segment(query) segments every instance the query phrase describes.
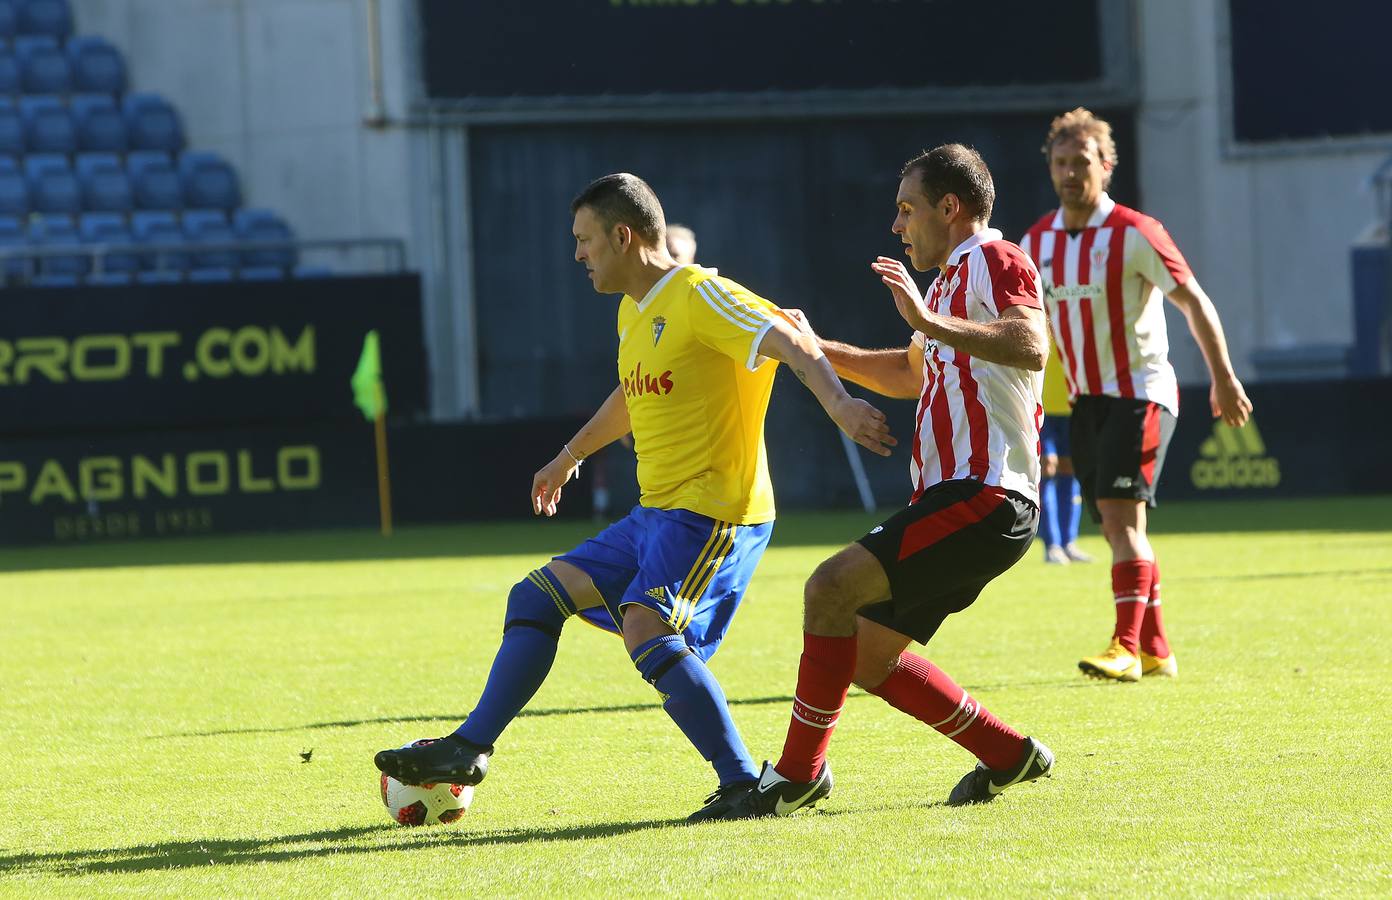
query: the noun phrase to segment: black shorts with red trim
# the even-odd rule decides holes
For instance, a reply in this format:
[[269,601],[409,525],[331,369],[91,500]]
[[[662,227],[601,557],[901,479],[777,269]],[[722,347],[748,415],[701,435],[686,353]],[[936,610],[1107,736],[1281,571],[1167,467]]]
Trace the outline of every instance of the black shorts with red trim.
[[1171,412],[1158,404],[1144,399],[1093,395],[1077,397],[1072,416],[1071,435],[1073,467],[1090,514],[1096,523],[1102,520],[1096,503],[1100,499],[1126,499],[1144,501],[1150,508],[1156,505],[1155,491],[1177,419]]
[[889,579],[891,598],[860,609],[860,615],[924,644],[928,642],[948,615],[965,609],[976,600],[984,586],[1021,558],[1037,531],[1039,516],[1037,505],[1015,492],[967,479],[943,481],[927,489],[917,501],[870,531],[857,541],[878,559]]

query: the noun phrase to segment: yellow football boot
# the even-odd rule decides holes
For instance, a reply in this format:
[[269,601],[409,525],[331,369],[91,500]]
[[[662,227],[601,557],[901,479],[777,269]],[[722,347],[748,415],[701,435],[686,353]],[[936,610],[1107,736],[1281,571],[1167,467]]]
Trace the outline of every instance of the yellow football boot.
[[1141,673],[1144,678],[1154,676],[1172,678],[1176,678],[1178,673],[1177,662],[1173,652],[1168,656],[1162,658],[1153,656],[1141,650],[1140,656],[1141,662]]
[[1098,655],[1082,659],[1078,664],[1080,671],[1091,677],[1127,682],[1138,682],[1142,676],[1142,668],[1141,659],[1121,645],[1118,639],[1113,638],[1107,650]]

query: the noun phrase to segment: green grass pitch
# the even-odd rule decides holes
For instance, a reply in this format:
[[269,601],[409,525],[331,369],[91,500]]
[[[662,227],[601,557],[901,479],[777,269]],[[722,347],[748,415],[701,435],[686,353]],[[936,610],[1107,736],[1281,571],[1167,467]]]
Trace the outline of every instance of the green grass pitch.
[[[854,690],[831,747],[837,789],[818,809],[783,820],[680,826],[714,785],[711,773],[662,712],[614,638],[580,624],[569,625],[550,681],[506,734],[472,809],[456,826],[409,830],[389,823],[377,795],[373,751],[452,729],[474,702],[497,644],[506,590],[529,569],[593,530],[580,522],[404,530],[388,542],[368,533],[320,533],[0,551],[0,894],[9,895],[731,896],[1034,895],[1388,895],[1392,890],[1392,519],[1387,496],[1360,499],[1163,506],[1153,520],[1180,680],[1115,686],[1081,678],[1075,660],[1105,647],[1113,617],[1105,563],[1046,568],[1035,549],[964,614],[952,617],[926,653],[996,713],[1057,751],[1055,777],[1009,791],[993,804],[955,811],[941,802],[972,761],[963,750],[872,697]],[[816,563],[868,525],[865,515],[811,515],[782,521],[715,668],[755,758],[777,755],[787,720],[800,647],[800,585]],[[1083,544],[1102,557],[1099,537]]]

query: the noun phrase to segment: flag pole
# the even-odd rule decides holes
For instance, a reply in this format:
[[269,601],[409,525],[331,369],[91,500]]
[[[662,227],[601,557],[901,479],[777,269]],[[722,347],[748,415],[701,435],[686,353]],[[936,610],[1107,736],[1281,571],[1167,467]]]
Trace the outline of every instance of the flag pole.
[[374,421],[381,535],[389,538],[392,533],[392,509],[385,416],[384,389],[379,380],[375,387],[378,397],[377,411]]

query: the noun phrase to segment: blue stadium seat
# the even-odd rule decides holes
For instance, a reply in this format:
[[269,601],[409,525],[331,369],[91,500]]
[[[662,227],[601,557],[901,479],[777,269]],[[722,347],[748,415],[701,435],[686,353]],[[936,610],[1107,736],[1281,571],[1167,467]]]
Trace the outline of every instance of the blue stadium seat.
[[81,192],[76,176],[69,168],[66,156],[59,154],[32,154],[24,158],[24,172],[29,183],[31,207],[34,211],[44,213],[76,213],[81,211]]
[[0,98],[0,154],[15,157],[23,156],[26,151],[24,124],[19,112],[8,98]]
[[119,50],[103,38],[95,36],[72,37],[67,43],[66,51],[72,74],[73,90],[81,92],[116,94],[124,93],[127,87],[127,72],[124,60]]
[[[294,235],[288,224],[275,213],[267,209],[245,208],[236,211],[233,220],[233,229],[236,236],[243,241],[290,241],[294,239]],[[271,267],[279,270],[293,268],[297,263],[297,254],[292,248],[278,249],[246,250],[242,255],[242,266],[249,268]]]
[[19,109],[26,128],[26,147],[30,153],[74,153],[77,148],[76,130],[68,110],[58,98],[50,96],[25,96],[20,98]]
[[17,12],[15,0],[0,0],[0,38],[7,40],[15,34],[17,25]]
[[128,143],[125,119],[110,96],[103,94],[82,94],[71,97],[69,105],[75,126],[78,148],[82,151],[106,151],[123,154],[127,149]]
[[233,280],[233,270],[228,268],[208,268],[204,269],[193,269],[188,272],[188,281],[192,283],[212,283],[229,282]]
[[76,171],[82,191],[83,205],[86,210],[122,213],[130,212],[134,205],[134,197],[129,177],[115,153],[88,153],[78,155],[76,159]]
[[[82,242],[89,245],[103,244],[108,245],[129,245],[135,242],[133,236],[122,215],[114,213],[101,212],[83,213],[79,220],[79,231]],[[100,260],[100,270],[105,273],[130,273],[138,270],[140,265],[136,255],[128,253],[114,253],[102,256]]]
[[17,59],[11,52],[0,52],[0,94],[18,94],[21,89],[21,69]]
[[[131,229],[137,243],[150,244],[184,244],[183,233],[173,212],[165,211],[147,211],[139,210],[131,214]],[[160,268],[181,270],[187,268],[188,262],[186,254],[165,252],[141,254],[142,269],[149,270]]]
[[302,265],[294,267],[293,274],[294,278],[299,279],[311,279],[328,278],[333,277],[333,271],[327,267],[310,265]]
[[[56,247],[79,246],[81,242],[74,222],[71,216],[60,214],[37,216],[30,224],[30,242],[40,247]],[[89,267],[89,259],[84,255],[46,257],[39,260],[38,276],[81,276],[86,274]]]
[[41,272],[34,277],[29,282],[31,286],[44,288],[73,287],[79,286],[81,280],[76,273],[61,273]]
[[136,273],[135,279],[138,284],[167,284],[182,283],[184,274],[179,270],[169,269],[158,269],[160,270],[143,271]]
[[19,3],[16,30],[19,35],[48,35],[60,40],[68,37],[72,30],[72,14],[67,0],[23,0]]
[[185,142],[182,125],[174,108],[162,96],[146,93],[130,93],[124,99],[121,108],[126,119],[130,147],[134,150],[159,150],[176,154],[183,149]]
[[182,209],[184,205],[182,182],[168,155],[160,151],[133,151],[127,155],[127,170],[132,182],[136,207],[142,209]]
[[71,70],[68,60],[53,37],[30,35],[16,37],[14,41],[15,54],[19,61],[21,70],[21,86],[24,92],[30,94],[66,94],[71,88]]
[[204,151],[185,151],[179,158],[179,171],[182,178],[186,205],[192,207],[231,210],[241,205],[241,193],[238,178],[232,167],[217,154]]
[[30,209],[28,183],[15,162],[11,157],[0,157],[0,216],[26,217]]
[[[224,213],[218,209],[187,210],[183,215],[184,234],[190,243],[232,243],[235,238]],[[238,252],[231,250],[219,251],[202,251],[191,254],[191,266],[195,269],[234,269],[240,262]]]
[[133,280],[133,272],[112,272],[106,271],[98,272],[94,271],[84,279],[84,284],[91,286],[123,286],[130,285]]
[[238,274],[239,280],[246,281],[274,281],[283,280],[286,276],[285,270],[275,267],[243,267]]
[[[0,216],[0,251],[28,249],[28,236],[20,218],[13,216]],[[1,268],[6,278],[18,278],[25,275],[30,263],[24,260],[6,260]]]

